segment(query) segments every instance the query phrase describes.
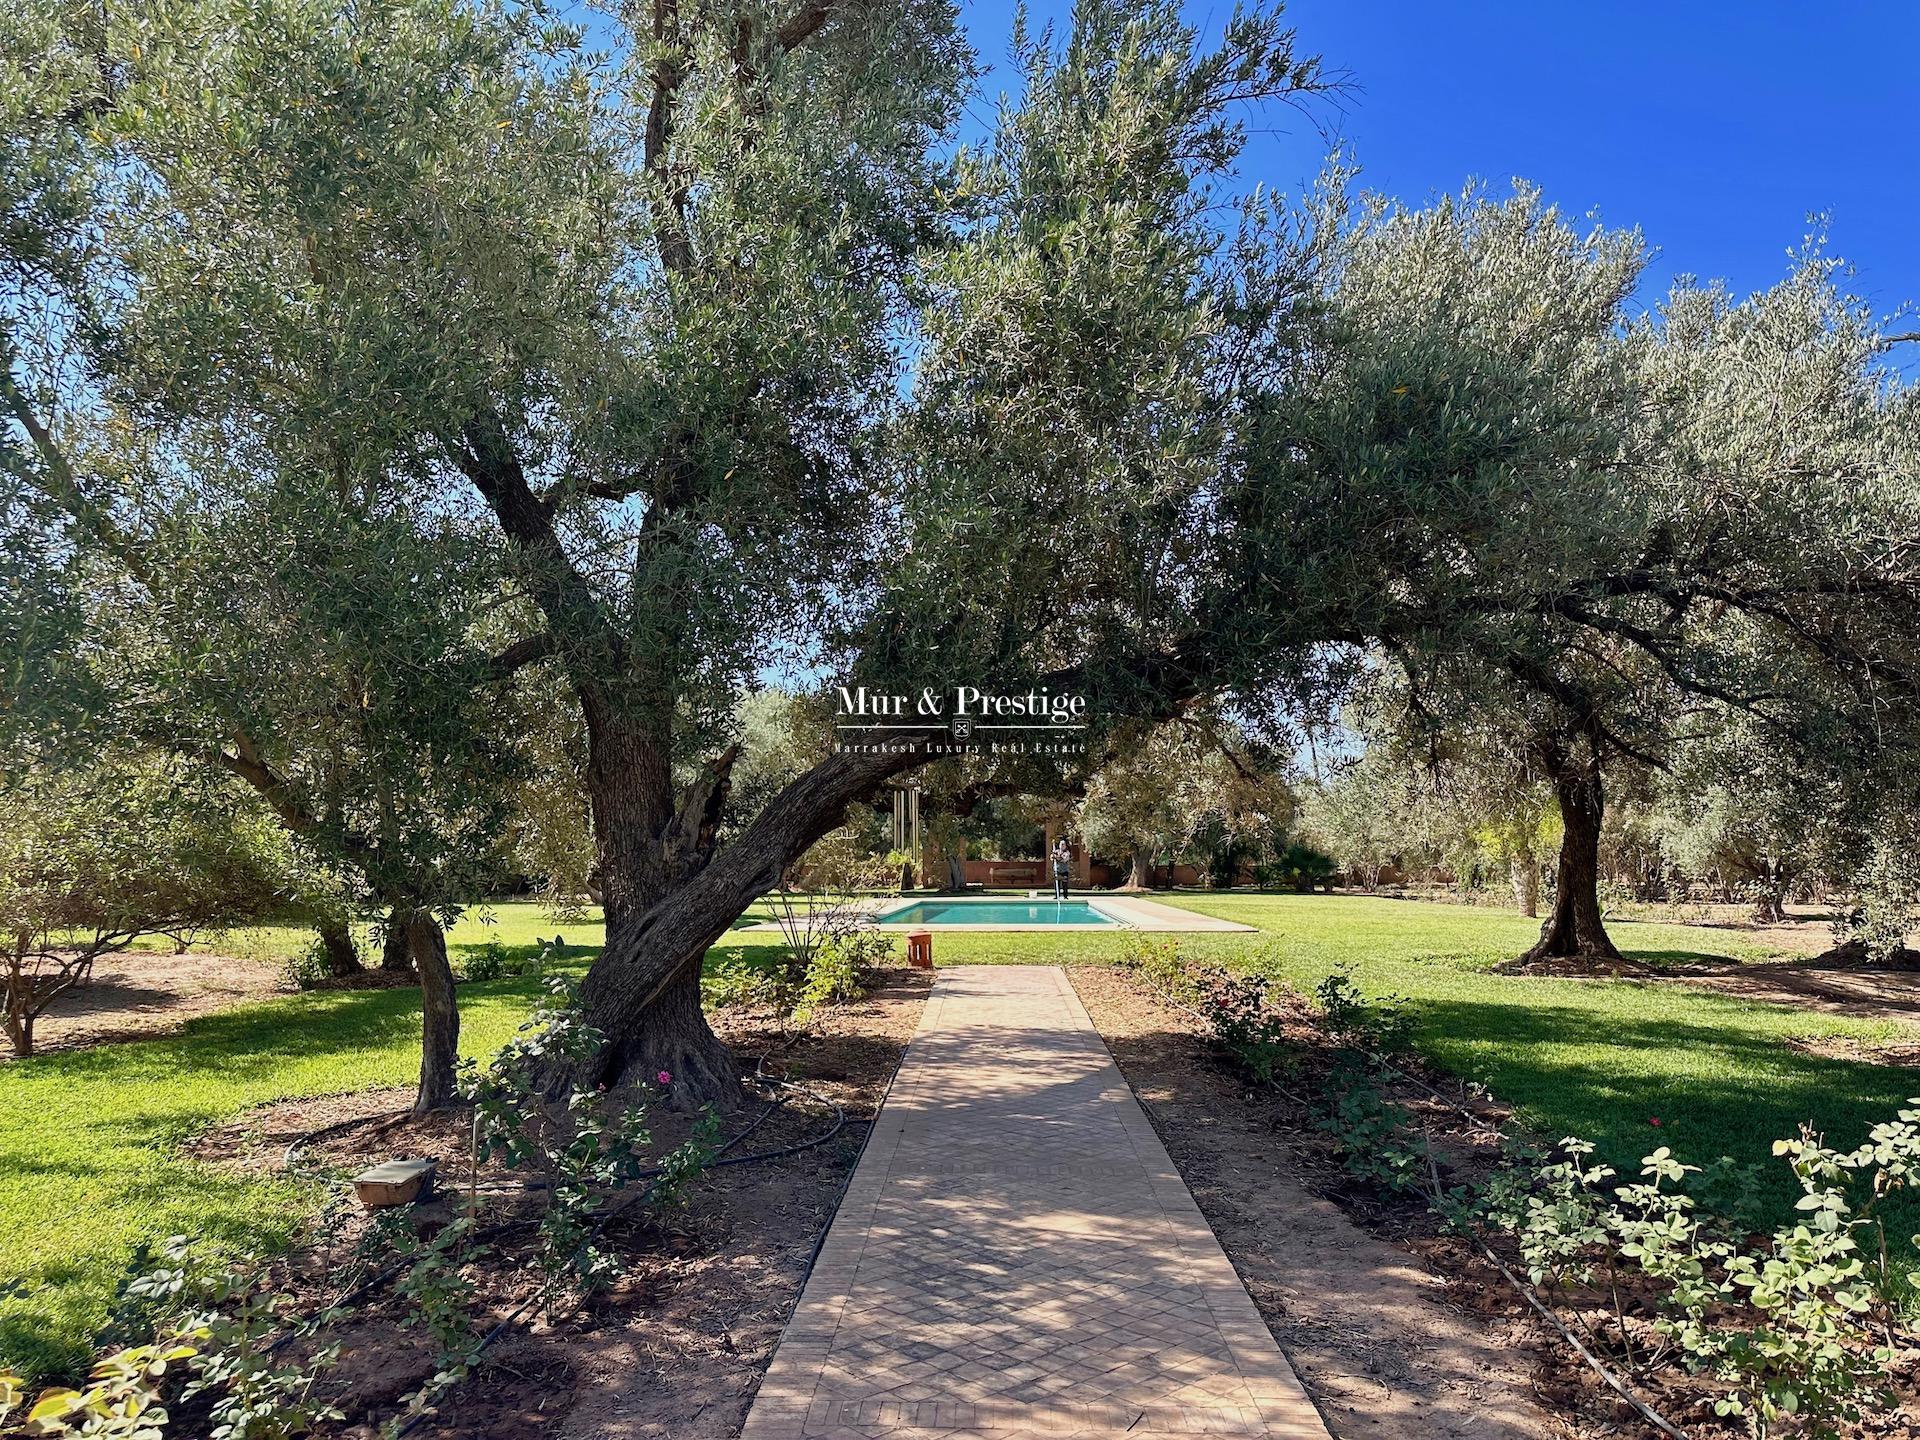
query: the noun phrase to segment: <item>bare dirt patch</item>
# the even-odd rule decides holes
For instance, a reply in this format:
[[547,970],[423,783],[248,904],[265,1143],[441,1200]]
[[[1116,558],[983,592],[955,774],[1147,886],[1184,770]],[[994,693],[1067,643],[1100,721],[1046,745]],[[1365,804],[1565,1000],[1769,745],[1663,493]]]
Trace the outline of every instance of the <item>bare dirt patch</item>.
[[[812,1033],[789,1044],[754,1015],[723,1010],[714,1026],[748,1065],[766,1055],[765,1070],[806,1088],[770,1112],[756,1102],[725,1118],[724,1136],[759,1125],[732,1154],[759,1154],[814,1140],[831,1128],[836,1103],[849,1123],[829,1142],[784,1159],[709,1171],[695,1183],[684,1209],[612,1225],[605,1235],[625,1260],[625,1273],[612,1290],[576,1313],[532,1318],[486,1351],[484,1365],[411,1435],[493,1440],[544,1434],[571,1440],[720,1440],[737,1434],[888,1083],[919,1018],[930,981],[921,972],[888,970],[863,1000],[822,1012]],[[195,1153],[218,1164],[277,1166],[290,1142],[322,1126],[362,1119],[303,1148],[304,1160],[346,1172],[381,1159],[432,1154],[447,1174],[440,1198],[415,1212],[426,1230],[453,1217],[467,1169],[468,1117],[455,1110],[421,1121],[394,1116],[412,1097],[398,1089],[273,1106],[200,1138]],[[432,1371],[430,1345],[402,1326],[404,1306],[389,1297],[368,1310],[346,1337],[341,1364],[328,1378],[349,1418],[336,1433],[367,1438]],[[505,1317],[538,1288],[523,1241],[499,1240],[494,1257],[470,1268],[486,1312]],[[288,1283],[305,1301],[330,1301],[364,1221],[352,1214],[346,1226],[287,1262]],[[659,1108],[652,1127],[659,1150],[679,1142],[688,1120]],[[530,1209],[537,1201],[497,1193],[487,1197],[487,1223]],[[483,1191],[505,1178],[483,1169]]]
[[131,950],[97,960],[91,978],[59,995],[35,1027],[36,1051],[42,1054],[111,1042],[151,1038],[179,1030],[191,1018],[276,994],[291,993],[292,987],[274,965],[262,961],[189,952],[181,956]]
[[1070,972],[1075,988],[1273,1332],[1340,1440],[1516,1440],[1569,1433],[1533,1393],[1525,1330],[1476,1304],[1456,1306],[1449,1281],[1426,1267],[1421,1258],[1356,1224],[1323,1193],[1341,1189],[1339,1176],[1289,1140],[1271,1107],[1254,1097],[1210,1054],[1193,1021],[1109,968],[1084,967]]

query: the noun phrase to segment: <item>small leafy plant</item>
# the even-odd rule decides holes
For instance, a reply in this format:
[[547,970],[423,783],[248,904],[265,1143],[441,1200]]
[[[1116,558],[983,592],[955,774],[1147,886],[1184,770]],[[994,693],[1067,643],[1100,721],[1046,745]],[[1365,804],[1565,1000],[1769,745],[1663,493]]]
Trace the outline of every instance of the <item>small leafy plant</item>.
[[[555,1068],[574,1074],[601,1049],[605,1037],[581,1018],[573,983],[559,976],[548,982],[548,998],[483,1068],[467,1061],[462,1068],[458,1089],[474,1108],[471,1163],[474,1169],[497,1155],[512,1169],[532,1172],[542,1182],[546,1203],[539,1225],[544,1292],[549,1298],[571,1290],[577,1300],[605,1288],[620,1272],[618,1257],[601,1242],[603,1195],[627,1189],[659,1169],[679,1190],[711,1160],[718,1123],[708,1109],[688,1137],[660,1167],[651,1166],[647,1153],[652,1142],[646,1101],[637,1093],[614,1115],[602,1093],[574,1085],[555,1103],[546,1103],[545,1079]],[[653,1078],[662,1091],[670,1089],[672,1077],[664,1071]]]
[[1387,1100],[1369,1073],[1354,1066],[1341,1066],[1334,1074],[1329,1103],[1314,1126],[1332,1137],[1346,1172],[1356,1179],[1397,1193],[1419,1190],[1427,1156],[1424,1142],[1413,1134],[1406,1109]]

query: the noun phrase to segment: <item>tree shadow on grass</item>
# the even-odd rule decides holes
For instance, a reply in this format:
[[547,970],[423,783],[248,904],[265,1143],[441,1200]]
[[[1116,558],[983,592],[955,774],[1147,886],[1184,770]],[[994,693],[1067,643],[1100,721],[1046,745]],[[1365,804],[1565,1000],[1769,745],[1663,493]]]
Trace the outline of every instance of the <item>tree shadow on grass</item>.
[[1726,953],[1683,949],[1644,948],[1621,946],[1621,953],[1628,959],[1662,971],[1690,965],[1704,965],[1723,966],[1734,963]]
[[[1794,1137],[1806,1122],[1838,1146],[1851,1147],[1920,1091],[1920,1075],[1908,1069],[1811,1054],[1788,1045],[1782,1036],[1741,1025],[1740,1008],[1704,995],[1697,1018],[1600,1016],[1587,1006],[1553,1004],[1534,994],[1500,998],[1422,1000],[1418,1005],[1420,1047],[1446,1067],[1481,1081],[1548,1139],[1572,1134],[1594,1141],[1611,1164],[1631,1176],[1644,1155],[1665,1144],[1685,1163],[1706,1165],[1726,1153],[1743,1163],[1762,1164],[1779,1200],[1782,1221],[1797,1190],[1786,1167],[1770,1155],[1773,1140]],[[1920,1201],[1902,1199],[1898,1210],[1920,1219]]]

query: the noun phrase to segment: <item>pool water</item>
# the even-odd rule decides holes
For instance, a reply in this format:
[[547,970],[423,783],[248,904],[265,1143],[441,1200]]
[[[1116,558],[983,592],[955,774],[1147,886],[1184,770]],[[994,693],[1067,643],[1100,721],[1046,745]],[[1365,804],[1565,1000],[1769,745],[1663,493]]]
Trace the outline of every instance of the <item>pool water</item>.
[[915,902],[875,916],[876,922],[887,925],[903,924],[976,925],[1115,925],[1112,919],[1084,901],[1034,900],[1030,901],[953,899]]

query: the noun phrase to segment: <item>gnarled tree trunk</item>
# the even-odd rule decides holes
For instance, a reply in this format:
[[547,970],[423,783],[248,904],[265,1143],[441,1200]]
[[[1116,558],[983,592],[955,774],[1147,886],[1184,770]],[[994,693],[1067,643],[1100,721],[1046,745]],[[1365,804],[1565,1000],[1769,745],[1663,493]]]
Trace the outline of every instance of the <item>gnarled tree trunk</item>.
[[1555,957],[1613,963],[1624,959],[1605,930],[1598,894],[1600,836],[1604,817],[1604,797],[1599,752],[1592,739],[1571,745],[1555,743],[1542,748],[1553,779],[1563,825],[1554,904],[1538,942],[1521,958],[1524,964]]
[[1508,858],[1510,877],[1517,909],[1524,917],[1536,917],[1538,913],[1539,889],[1539,871],[1537,859],[1531,850],[1510,854]]
[[34,1053],[34,1024],[37,1014],[32,993],[33,979],[26,962],[27,938],[23,936],[8,945],[5,955],[4,1009],[0,1013],[0,1024],[16,1058],[30,1058]]
[[1784,867],[1776,857],[1770,855],[1764,858],[1759,868],[1759,875],[1755,888],[1755,919],[1762,923],[1779,923],[1786,919],[1785,901],[1788,882]]
[[1120,889],[1128,891],[1146,890],[1151,888],[1151,850],[1145,846],[1137,845],[1131,849],[1128,878]]
[[454,978],[449,963],[444,932],[432,910],[421,908],[407,914],[403,930],[411,957],[420,977],[423,1023],[420,1083],[413,1111],[421,1116],[454,1100],[459,1024]]
[[344,920],[328,919],[315,926],[326,957],[329,975],[338,978],[361,973],[364,969],[349,926]]
[[403,908],[395,906],[382,924],[382,948],[381,971],[393,973],[406,972],[413,968],[413,962],[407,915]]
[[[612,1085],[628,1075],[654,1080],[661,1071],[670,1074],[675,1105],[737,1105],[741,1096],[735,1059],[708,1027],[699,1002],[700,969],[706,953],[745,908],[774,887],[789,864],[843,819],[849,803],[872,792],[886,777],[917,762],[897,755],[843,754],[833,756],[786,787],[737,838],[723,848],[681,845],[668,882],[649,903],[641,904],[642,886],[617,884],[611,872],[605,881],[609,899],[607,944],[582,984],[584,1018],[607,1039],[584,1081]],[[684,798],[670,833],[686,837],[708,828],[686,819],[696,810],[712,816],[724,791],[695,789]]]

